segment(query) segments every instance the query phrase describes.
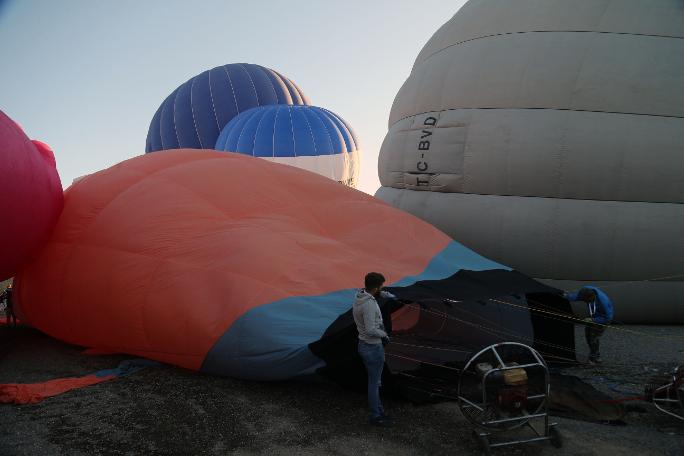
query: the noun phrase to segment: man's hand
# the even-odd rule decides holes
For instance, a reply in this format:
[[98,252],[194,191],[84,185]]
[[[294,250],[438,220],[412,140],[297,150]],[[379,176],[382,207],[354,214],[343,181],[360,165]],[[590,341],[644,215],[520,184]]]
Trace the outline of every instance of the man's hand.
[[383,347],[389,344],[390,340],[389,336],[386,336],[381,339]]

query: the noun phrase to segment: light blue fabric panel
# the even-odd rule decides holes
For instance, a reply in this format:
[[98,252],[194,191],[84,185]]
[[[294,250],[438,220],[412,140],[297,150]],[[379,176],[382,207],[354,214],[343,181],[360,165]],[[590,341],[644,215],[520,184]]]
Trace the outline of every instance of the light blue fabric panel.
[[[317,296],[292,297],[260,306],[247,312],[232,325],[209,351],[201,368],[202,372],[256,380],[279,380],[313,374],[319,367],[323,366],[323,362],[309,351],[308,345],[320,339],[328,327],[342,314],[348,311],[351,307],[356,289],[345,289]],[[391,286],[408,286],[422,280],[436,280],[448,277],[462,269],[475,270],[500,269],[511,270],[506,267],[485,258],[456,242],[451,242],[445,249],[435,256],[422,273],[401,279]]]

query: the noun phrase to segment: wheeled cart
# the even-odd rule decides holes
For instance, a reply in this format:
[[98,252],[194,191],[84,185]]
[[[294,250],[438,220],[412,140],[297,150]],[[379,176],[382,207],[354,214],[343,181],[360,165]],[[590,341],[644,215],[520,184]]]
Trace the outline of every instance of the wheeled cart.
[[652,402],[656,408],[666,414],[684,421],[684,366],[680,366],[675,368],[673,373],[661,381],[652,381],[645,389],[645,396],[646,400]]
[[[470,358],[461,373],[458,386],[458,402],[462,413],[474,426],[473,435],[479,443],[484,454],[489,455],[492,448],[548,440],[555,447],[562,447],[561,436],[554,423],[549,422],[548,408],[550,387],[548,366],[537,351],[526,345],[515,342],[503,342],[486,347]],[[530,430],[529,436],[510,440],[503,440],[504,432],[523,427]]]

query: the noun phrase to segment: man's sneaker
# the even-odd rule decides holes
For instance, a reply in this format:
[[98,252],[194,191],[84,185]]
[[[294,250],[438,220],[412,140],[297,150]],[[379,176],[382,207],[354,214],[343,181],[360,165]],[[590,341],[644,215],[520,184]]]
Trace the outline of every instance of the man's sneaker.
[[369,420],[369,424],[373,426],[384,427],[391,427],[391,420],[386,417],[381,416],[379,417],[372,418]]

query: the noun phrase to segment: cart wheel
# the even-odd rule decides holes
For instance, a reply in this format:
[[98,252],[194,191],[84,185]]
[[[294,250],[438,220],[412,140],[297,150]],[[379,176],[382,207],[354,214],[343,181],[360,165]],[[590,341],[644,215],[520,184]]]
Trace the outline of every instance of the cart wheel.
[[473,436],[478,442],[481,448],[482,452],[482,454],[486,456],[490,456],[491,454],[491,450],[489,442],[488,436],[484,435],[482,435],[476,431],[473,431]]
[[550,439],[550,443],[556,448],[561,448],[563,443],[561,435],[557,428],[554,425],[553,427],[549,427],[549,431],[548,431]]

